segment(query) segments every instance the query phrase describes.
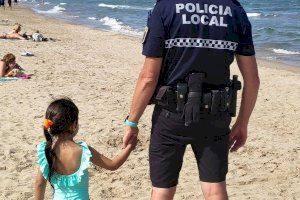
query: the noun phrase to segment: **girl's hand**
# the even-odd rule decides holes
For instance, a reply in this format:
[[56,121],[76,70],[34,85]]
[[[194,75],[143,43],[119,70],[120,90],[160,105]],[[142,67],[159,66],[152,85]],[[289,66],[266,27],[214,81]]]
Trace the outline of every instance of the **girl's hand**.
[[20,70],[16,69],[14,69],[10,71],[7,75],[7,76],[12,77],[13,77],[17,76],[20,72]]
[[130,140],[134,138],[135,137],[137,137],[139,130],[138,128],[135,128],[127,126],[125,129],[125,131],[123,139],[123,148],[126,148]]
[[137,135],[135,134],[136,135],[132,135],[134,136],[130,139],[126,148],[129,148],[131,151],[135,149],[138,141],[137,139]]

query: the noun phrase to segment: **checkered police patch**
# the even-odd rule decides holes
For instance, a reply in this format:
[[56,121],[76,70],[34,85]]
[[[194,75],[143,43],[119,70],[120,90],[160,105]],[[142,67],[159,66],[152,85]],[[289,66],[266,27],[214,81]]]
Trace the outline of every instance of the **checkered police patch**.
[[225,49],[233,51],[235,51],[238,45],[238,43],[229,41],[221,40],[216,40],[197,38],[176,38],[174,39],[170,39],[165,41],[165,48],[180,47],[187,47],[204,48],[221,49]]

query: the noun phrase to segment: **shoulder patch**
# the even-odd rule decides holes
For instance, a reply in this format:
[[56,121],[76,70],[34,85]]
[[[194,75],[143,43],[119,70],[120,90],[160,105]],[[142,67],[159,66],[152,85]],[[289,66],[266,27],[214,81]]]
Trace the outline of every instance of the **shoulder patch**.
[[235,5],[240,6],[241,6],[240,2],[237,0],[232,0]]
[[146,26],[144,32],[142,40],[142,44],[144,44],[146,40],[149,30],[148,26]]

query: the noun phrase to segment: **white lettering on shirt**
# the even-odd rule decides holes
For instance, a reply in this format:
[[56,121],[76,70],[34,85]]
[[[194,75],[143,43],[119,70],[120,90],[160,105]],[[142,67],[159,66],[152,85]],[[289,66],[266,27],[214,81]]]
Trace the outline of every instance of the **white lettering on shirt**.
[[177,14],[181,14],[182,18],[182,23],[185,24],[201,24],[210,26],[227,27],[226,20],[226,16],[228,16],[232,17],[232,12],[231,7],[222,5],[209,4],[191,3],[178,3],[180,4],[176,4],[176,12]]

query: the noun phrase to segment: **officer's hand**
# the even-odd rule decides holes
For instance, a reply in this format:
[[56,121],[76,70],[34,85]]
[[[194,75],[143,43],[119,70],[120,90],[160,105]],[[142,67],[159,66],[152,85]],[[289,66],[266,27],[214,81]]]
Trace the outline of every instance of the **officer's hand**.
[[229,136],[229,146],[230,152],[232,152],[236,151],[246,143],[247,137],[247,125],[242,124],[240,123],[236,123],[232,128],[231,132]]
[[137,137],[139,130],[138,128],[134,128],[132,127],[126,126],[124,135],[123,140],[123,148],[126,148],[129,142],[130,141],[136,137]]

